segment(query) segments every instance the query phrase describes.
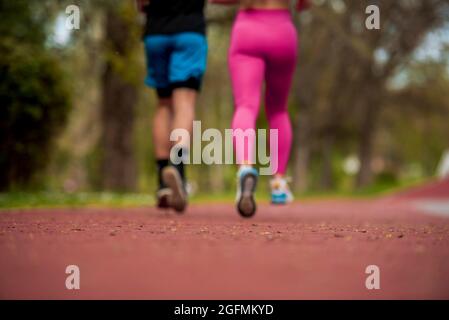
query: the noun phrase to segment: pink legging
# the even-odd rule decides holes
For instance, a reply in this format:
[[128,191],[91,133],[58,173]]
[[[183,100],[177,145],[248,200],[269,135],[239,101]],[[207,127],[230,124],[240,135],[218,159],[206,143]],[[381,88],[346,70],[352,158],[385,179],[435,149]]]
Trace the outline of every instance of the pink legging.
[[[278,130],[278,150],[270,150],[271,154],[278,151],[278,167],[275,173],[284,174],[286,170],[291,148],[292,138],[292,130],[287,105],[289,92],[296,63],[297,53],[297,33],[288,10],[264,10],[251,9],[240,11],[233,26],[231,44],[229,54],[229,63],[235,107],[232,125],[232,129],[255,129],[257,117],[259,112],[262,84],[264,80],[266,84],[265,102],[267,118],[270,128]],[[235,146],[238,163],[251,162],[255,144],[254,137],[250,137],[243,142],[245,146]]]

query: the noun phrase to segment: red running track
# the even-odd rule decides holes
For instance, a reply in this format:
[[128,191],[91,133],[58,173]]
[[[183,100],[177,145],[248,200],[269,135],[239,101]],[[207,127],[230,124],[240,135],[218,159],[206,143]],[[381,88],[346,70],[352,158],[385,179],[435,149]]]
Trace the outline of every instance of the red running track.
[[[150,208],[128,209],[68,209],[0,211],[0,298],[25,298],[90,299],[94,298],[155,299],[385,299],[449,299],[449,220],[419,212],[403,200],[328,200],[300,202],[284,207],[261,205],[256,216],[248,221],[239,217],[231,204],[194,205],[182,216]],[[67,290],[65,286],[65,267],[73,264],[79,266],[81,274],[81,290]],[[367,290],[365,286],[365,267],[376,264],[380,269],[380,290]]]

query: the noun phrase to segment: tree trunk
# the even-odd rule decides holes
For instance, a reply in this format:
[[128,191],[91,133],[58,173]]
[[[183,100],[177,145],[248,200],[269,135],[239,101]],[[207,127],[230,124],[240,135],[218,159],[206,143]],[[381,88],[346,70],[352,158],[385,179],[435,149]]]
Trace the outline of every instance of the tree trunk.
[[334,185],[334,181],[332,157],[333,152],[334,138],[330,134],[326,134],[326,135],[322,144],[322,166],[321,185],[321,189],[326,190],[331,190]]
[[113,6],[107,9],[106,20],[106,27],[107,55],[113,55],[106,62],[105,69],[102,78],[102,119],[103,132],[102,147],[103,151],[102,168],[102,187],[107,190],[119,191],[134,190],[136,183],[136,163],[134,155],[134,147],[133,134],[135,105],[137,101],[137,88],[117,70],[117,65],[113,62],[120,61],[127,62],[132,46],[130,39],[131,26],[120,15]]
[[360,188],[365,187],[372,183],[372,175],[371,160],[372,160],[375,131],[377,126],[377,122],[380,109],[379,105],[376,101],[376,99],[371,99],[371,101],[366,101],[367,104],[365,109],[366,111],[362,120],[362,125],[360,129],[359,149],[358,154],[360,161],[360,168],[356,180],[356,188]]
[[293,186],[296,191],[303,192],[307,190],[308,186],[308,182],[309,160],[311,150],[310,149],[310,127],[309,118],[306,112],[299,114],[296,122],[295,135],[294,153],[293,176]]

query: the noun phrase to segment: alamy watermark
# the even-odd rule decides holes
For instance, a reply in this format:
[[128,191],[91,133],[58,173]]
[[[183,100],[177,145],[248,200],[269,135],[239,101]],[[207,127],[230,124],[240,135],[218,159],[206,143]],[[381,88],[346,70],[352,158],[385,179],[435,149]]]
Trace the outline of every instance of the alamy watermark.
[[365,273],[370,275],[366,278],[365,285],[368,290],[379,290],[380,288],[380,268],[376,265],[370,265],[366,267],[365,272]]
[[66,277],[65,285],[68,290],[79,290],[80,288],[80,270],[78,266],[76,265],[70,265],[66,267],[65,273],[70,275]]
[[[171,148],[170,157],[171,162],[175,164],[183,163],[186,164],[205,164],[207,165],[220,164],[259,164],[259,173],[262,175],[271,175],[277,171],[278,167],[278,129],[248,129],[244,130],[240,129],[224,129],[224,136],[221,131],[215,128],[209,128],[202,131],[201,121],[194,121],[193,125],[192,138],[188,130],[179,128],[172,131],[170,135],[170,141],[177,143]],[[192,153],[187,155],[179,153],[181,146],[188,146]],[[233,145],[235,145],[236,158],[234,162],[234,151]],[[267,146],[269,144],[270,153],[268,155]],[[203,142],[207,143],[203,147]],[[240,156],[244,154],[248,157]]]
[[79,30],[80,28],[80,8],[76,5],[69,5],[68,7],[67,5],[65,12],[67,16],[66,18],[65,25],[68,30]]
[[365,21],[365,27],[369,30],[374,30],[372,29],[379,30],[380,28],[380,10],[378,6],[376,5],[370,5],[366,7],[365,12],[368,15]]

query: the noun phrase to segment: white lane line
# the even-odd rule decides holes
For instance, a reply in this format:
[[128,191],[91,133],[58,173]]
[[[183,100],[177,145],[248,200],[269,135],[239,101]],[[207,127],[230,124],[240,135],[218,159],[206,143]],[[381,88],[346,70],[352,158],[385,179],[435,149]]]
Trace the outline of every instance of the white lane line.
[[448,217],[449,219],[449,199],[447,200],[427,200],[415,201],[414,203],[416,207],[426,213],[427,213],[444,217]]

